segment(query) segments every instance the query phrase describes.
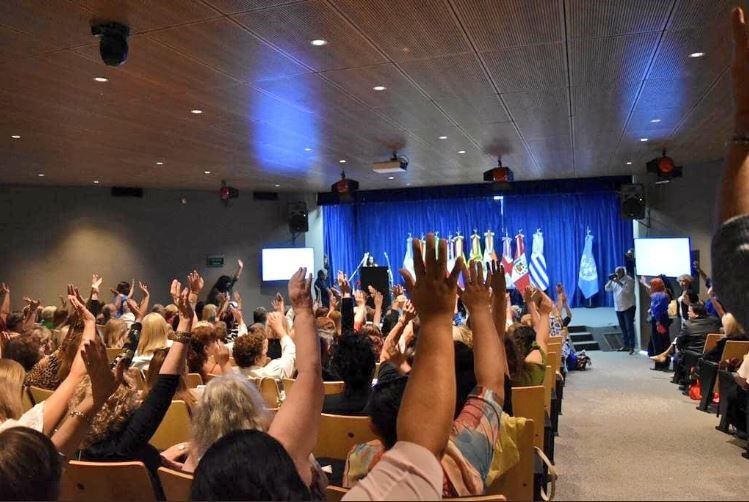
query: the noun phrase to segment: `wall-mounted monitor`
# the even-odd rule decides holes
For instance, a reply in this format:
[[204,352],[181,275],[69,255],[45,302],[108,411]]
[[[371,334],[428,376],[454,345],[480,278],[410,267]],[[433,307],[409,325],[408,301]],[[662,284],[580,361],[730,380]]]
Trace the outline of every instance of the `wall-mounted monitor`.
[[307,267],[307,274],[314,273],[314,248],[264,248],[261,252],[261,274],[263,282],[284,281],[288,281],[295,272],[301,267]]
[[677,277],[683,274],[691,274],[690,238],[637,238],[635,242],[635,254],[637,274],[650,277],[663,274],[669,277]]

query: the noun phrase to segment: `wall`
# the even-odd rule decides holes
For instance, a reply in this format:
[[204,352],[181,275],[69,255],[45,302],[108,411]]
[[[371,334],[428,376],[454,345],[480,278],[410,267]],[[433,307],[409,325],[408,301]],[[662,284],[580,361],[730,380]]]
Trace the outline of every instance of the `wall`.
[[[104,276],[103,292],[121,281],[134,279],[147,282],[152,289],[152,302],[169,303],[169,282],[176,277],[184,283],[184,276],[195,267],[205,276],[207,291],[221,274],[233,275],[238,257],[244,260],[245,270],[237,286],[244,300],[246,314],[257,305],[268,305],[277,288],[261,286],[259,278],[259,257],[261,247],[290,247],[292,243],[286,220],[286,201],[306,200],[309,208],[314,209],[314,198],[310,195],[281,194],[280,201],[253,201],[250,193],[243,193],[226,208],[220,201],[217,192],[157,190],[146,190],[143,198],[114,198],[108,188],[0,187],[0,229],[4,241],[0,251],[0,280],[8,283],[11,289],[13,308],[20,308],[23,294],[40,298],[46,303],[56,303],[69,281],[79,286],[82,293],[87,290],[92,272]],[[206,268],[207,255],[224,255],[224,268]],[[320,236],[308,235],[312,243],[322,242],[321,224],[315,224]],[[305,246],[306,235],[296,239],[296,246]],[[316,249],[316,261],[322,262],[322,246]],[[188,204],[181,204],[180,199],[184,194]]]
[[[641,176],[634,181],[645,184],[647,201],[650,210],[649,219],[645,223],[635,222],[635,237],[690,237],[692,250],[700,250],[701,268],[711,275],[712,263],[710,249],[712,236],[716,226],[716,204],[719,185],[723,170],[722,161],[718,161],[698,166],[685,166],[683,170],[683,178],[676,179],[667,184],[655,185],[653,175]],[[649,300],[643,293],[640,297],[640,312],[642,340],[647,345],[649,328],[645,322]],[[700,297],[706,299],[706,289],[703,281],[700,286]],[[678,327],[678,323],[674,323],[674,329]],[[678,285],[675,290],[678,295]]]

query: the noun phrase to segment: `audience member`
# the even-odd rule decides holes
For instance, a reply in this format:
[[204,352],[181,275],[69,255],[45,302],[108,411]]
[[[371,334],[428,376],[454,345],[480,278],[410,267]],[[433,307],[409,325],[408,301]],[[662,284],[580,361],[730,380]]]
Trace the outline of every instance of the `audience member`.
[[261,333],[257,332],[241,336],[236,339],[232,351],[237,366],[234,370],[250,378],[262,378],[266,377],[275,379],[292,378],[294,373],[296,357],[296,346],[294,340],[285,332],[285,319],[277,311],[268,315],[268,336],[279,338],[281,342],[282,354],[280,358],[272,359],[268,358],[268,338]]
[[331,361],[331,369],[344,383],[344,391],[340,394],[326,395],[323,406],[323,413],[347,415],[359,415],[366,414],[365,410],[371,391],[376,359],[370,338],[361,334],[351,333],[345,333],[338,338],[332,348]]
[[[659,277],[654,278],[648,283],[643,276],[640,281],[650,296],[650,303],[649,316],[651,328],[651,335],[647,353],[651,356],[663,353],[669,347],[670,343],[669,328],[671,324],[671,320],[668,313],[668,307],[671,299],[666,290],[665,282]],[[662,361],[656,361],[653,370],[668,371],[670,364],[670,356],[666,356]]]

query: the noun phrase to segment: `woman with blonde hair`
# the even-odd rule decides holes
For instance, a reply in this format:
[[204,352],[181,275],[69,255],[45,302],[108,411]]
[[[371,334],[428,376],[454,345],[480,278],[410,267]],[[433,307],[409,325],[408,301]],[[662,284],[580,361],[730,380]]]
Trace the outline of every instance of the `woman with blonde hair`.
[[131,367],[138,369],[146,369],[149,365],[155,351],[170,346],[168,337],[171,330],[169,326],[161,315],[157,313],[150,313],[143,318],[142,323],[142,328],[139,343]]
[[106,348],[122,348],[125,342],[128,329],[126,322],[119,319],[109,319],[103,327],[103,337]]
[[9,359],[0,359],[0,424],[8,420],[16,420],[20,418],[23,413],[23,386],[26,373],[23,367],[16,361]]
[[[144,387],[141,398],[145,399],[148,394],[154,386],[158,379],[161,368],[169,352],[169,347],[155,351],[152,359],[145,376]],[[187,387],[186,379],[187,371],[186,365],[179,379],[179,383],[173,399],[176,400],[183,400],[191,411],[197,402],[193,389]]]

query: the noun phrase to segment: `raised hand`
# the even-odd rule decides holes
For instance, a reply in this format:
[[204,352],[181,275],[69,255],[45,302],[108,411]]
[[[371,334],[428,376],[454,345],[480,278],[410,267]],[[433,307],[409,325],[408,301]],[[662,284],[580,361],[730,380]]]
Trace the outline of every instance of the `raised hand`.
[[230,357],[230,352],[228,348],[224,344],[220,342],[216,344],[216,348],[214,354],[214,360],[219,367],[223,368],[229,363]]
[[130,283],[130,287],[129,291],[127,295],[128,298],[132,298],[133,294],[134,294],[135,286],[136,282],[134,277]]
[[177,279],[173,279],[170,286],[170,295],[175,306],[179,300],[182,288],[181,283]]
[[451,320],[454,307],[457,286],[457,279],[464,262],[460,256],[452,270],[448,276],[446,267],[447,261],[447,243],[444,239],[439,241],[439,257],[436,252],[436,240],[433,234],[428,234],[426,244],[426,256],[422,259],[421,244],[417,238],[413,242],[415,279],[407,269],[400,270],[413,304],[419,313],[421,319],[432,316],[445,318],[448,324]]
[[[180,319],[193,321],[192,320],[194,316],[194,311],[192,305],[189,301],[189,291],[187,287],[178,294],[176,305],[179,313]],[[180,284],[177,282],[178,286]]]
[[60,294],[59,298],[62,310],[67,308],[67,301],[65,296],[61,295]]
[[239,271],[241,271],[243,269],[244,265],[242,260],[238,258],[237,263]]
[[484,309],[489,310],[491,303],[491,291],[488,283],[484,280],[483,271],[483,265],[478,260],[474,260],[467,266],[463,264],[462,269],[463,281],[465,286],[462,290],[458,288],[457,292],[465,306],[471,314],[480,309]]
[[399,284],[395,284],[392,288],[392,293],[394,297],[397,297],[404,294],[404,290],[403,286]]
[[217,299],[220,305],[228,301],[229,297],[228,293],[222,292],[221,292],[217,294]]
[[[82,300],[76,294],[72,293],[68,295],[68,300],[75,311],[78,315],[81,320],[86,324],[95,324],[95,318],[92,313],[88,310]],[[69,291],[74,290],[73,286],[69,284]]]
[[96,274],[92,274],[91,287],[91,289],[96,291],[97,292],[98,292],[103,280],[103,279],[100,275]]
[[285,304],[284,299],[280,292],[277,292],[274,298],[271,303],[273,310],[282,314],[285,314]]
[[271,331],[271,338],[281,338],[283,335],[287,334],[286,329],[286,321],[284,315],[278,312],[270,312],[267,316],[267,324]]
[[6,295],[10,293],[10,290],[6,283],[2,282],[1,284],[0,282],[0,295]]
[[342,297],[349,297],[351,293],[351,287],[349,283],[346,275],[341,270],[337,274],[337,283]]
[[74,285],[70,284],[68,284],[67,289],[68,297],[73,296],[75,296],[77,299],[81,304],[85,304],[85,303],[79,292],[79,291]]
[[313,302],[311,294],[312,275],[307,276],[307,271],[306,267],[302,267],[290,278],[288,285],[288,292],[290,301],[295,312],[306,309],[312,310]]
[[749,39],[743,10],[738,6],[732,12],[732,26],[734,46],[733,60],[731,65],[734,101],[735,133],[739,135],[749,135]]
[[150,296],[149,288],[147,284],[140,282],[138,282],[139,287],[142,292],[144,295],[145,296]]
[[488,277],[487,279],[492,291],[493,296],[498,299],[504,299],[507,291],[506,288],[506,280],[504,268],[499,261],[495,260],[487,263]]
[[375,306],[375,308],[379,307],[383,307],[382,306],[384,299],[384,295],[380,292],[370,285],[368,288],[369,293],[373,298]]
[[198,295],[202,290],[204,286],[204,280],[196,270],[188,274],[187,279],[191,294],[192,293]]
[[331,288],[328,288],[329,301],[329,305],[330,311],[335,311],[337,308],[339,300],[337,299],[339,298],[335,291]]
[[23,297],[23,301],[27,304],[27,308],[28,307],[30,312],[35,312],[38,308],[42,300],[38,299],[33,299],[29,297]]
[[402,311],[402,316],[406,324],[407,323],[413,320],[417,315],[416,311],[413,305],[410,300],[406,300],[403,306]]
[[81,354],[83,360],[91,381],[92,395],[95,405],[99,407],[103,406],[104,404],[117,388],[119,383],[109,366],[106,350],[103,343],[99,337],[96,337],[92,340],[84,342]]
[[554,303],[546,293],[538,289],[537,292],[540,296],[540,302],[538,306],[539,312],[543,315],[548,315],[553,311],[554,307]]
[[137,322],[141,322],[145,314],[141,311],[140,307],[136,301],[130,298],[127,298],[126,301],[127,306],[134,315]]
[[241,310],[242,308],[242,299],[240,294],[238,290],[233,293],[233,299],[237,304],[236,310],[237,309]]
[[363,290],[357,290],[354,292],[354,296],[355,302],[357,306],[361,306],[365,304],[366,302],[366,298]]

